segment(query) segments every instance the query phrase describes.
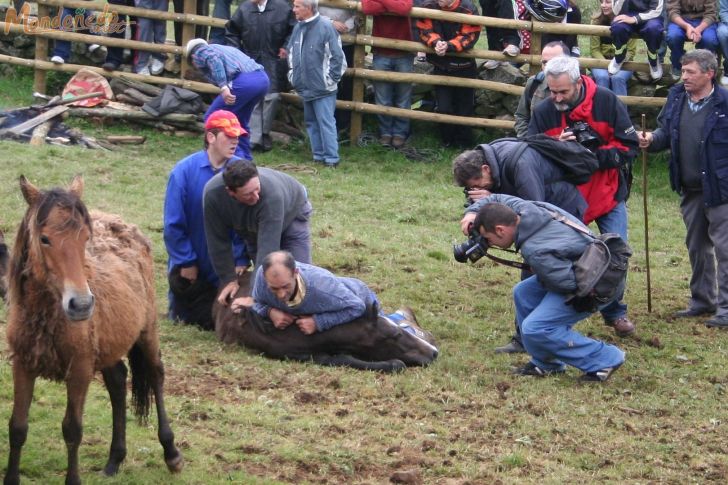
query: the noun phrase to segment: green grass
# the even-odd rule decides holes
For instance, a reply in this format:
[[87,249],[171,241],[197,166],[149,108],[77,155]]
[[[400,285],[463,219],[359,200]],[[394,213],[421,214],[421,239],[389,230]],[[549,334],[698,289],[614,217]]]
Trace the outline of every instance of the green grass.
[[[430,125],[417,125],[414,144],[435,149],[432,163],[415,163],[383,147],[342,148],[342,164],[338,170],[323,170],[307,163],[311,156],[305,143],[274,150],[256,159],[261,166],[293,165],[291,173],[307,185],[313,205],[314,261],[341,274],[359,277],[374,287],[387,310],[405,303],[414,307],[422,324],[436,335],[442,353],[432,367],[388,375],[270,360],[238,347],[221,345],[212,334],[162,320],[162,349],[167,375],[167,407],[187,465],[180,476],[166,473],[153,425],[142,427],[130,420],[128,434],[129,455],[117,478],[100,477],[110,438],[110,405],[100,381],[93,383],[87,400],[81,467],[86,483],[386,483],[396,470],[418,470],[425,483],[459,484],[664,483],[725,483],[728,478],[728,449],[725,441],[728,333],[705,329],[700,320],[674,321],[669,315],[687,303],[689,268],[677,198],[668,188],[664,157],[650,161],[649,190],[653,313],[646,312],[641,175],[638,166],[630,206],[630,242],[635,250],[626,298],[639,331],[634,338],[619,339],[596,316],[578,325],[580,331],[624,348],[628,361],[606,385],[578,385],[573,368],[565,376],[540,380],[510,376],[510,367],[525,362],[524,356],[493,355],[492,347],[505,343],[512,332],[513,310],[510,287],[519,280],[517,271],[484,262],[461,266],[451,258],[451,244],[463,240],[458,228],[463,194],[451,184],[450,161],[456,153],[438,149]],[[148,138],[145,145],[109,153],[58,147],[35,148],[9,142],[0,142],[0,226],[11,239],[25,208],[16,180],[21,173],[43,188],[67,183],[75,173],[83,173],[86,182],[85,199],[90,208],[114,212],[139,225],[154,243],[160,315],[165,309],[165,253],[161,235],[163,199],[167,174],[176,161],[200,147],[199,138],[172,138],[139,128]],[[61,384],[38,381],[31,413],[30,430],[21,465],[24,482],[62,483],[65,467],[65,451],[60,429],[66,394]],[[7,345],[0,343],[0,422],[6,422],[11,412],[12,384]],[[5,106],[28,104],[28,77],[19,78],[27,88],[13,92],[18,80],[0,80],[0,102]],[[134,127],[77,123],[88,134],[137,131]],[[0,461],[7,452],[7,430],[0,426]]]

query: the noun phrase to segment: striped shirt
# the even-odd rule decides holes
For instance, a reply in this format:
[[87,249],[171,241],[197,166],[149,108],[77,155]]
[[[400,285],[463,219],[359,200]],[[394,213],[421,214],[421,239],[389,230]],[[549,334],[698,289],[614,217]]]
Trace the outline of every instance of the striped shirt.
[[231,87],[233,81],[240,73],[248,73],[265,69],[263,67],[238,49],[234,47],[215,44],[208,45],[204,44],[195,49],[191,57],[192,64],[212,83],[221,88],[225,86]]

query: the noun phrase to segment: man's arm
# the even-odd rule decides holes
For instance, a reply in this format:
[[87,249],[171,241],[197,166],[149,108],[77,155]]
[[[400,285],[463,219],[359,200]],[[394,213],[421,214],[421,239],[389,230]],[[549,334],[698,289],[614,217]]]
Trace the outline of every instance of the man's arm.
[[342,77],[347,66],[345,56],[343,51],[340,37],[332,25],[328,37],[328,41],[331,54],[329,74],[332,80],[338,83]]
[[197,256],[192,246],[189,236],[189,229],[186,214],[184,208],[184,200],[186,196],[186,188],[173,172],[168,180],[164,204],[164,215],[163,236],[171,267],[188,267],[196,264]]
[[337,325],[350,322],[363,315],[366,309],[366,303],[360,297],[344,284],[336,277],[332,275],[331,278],[326,279],[325,282],[317,282],[314,289],[310,284],[308,290],[310,294],[309,298],[315,299],[315,305],[325,310],[312,314],[314,320],[318,331],[322,331],[327,330]]
[[597,148],[595,154],[599,163],[599,169],[619,168],[626,165],[632,163],[637,154],[639,143],[636,132],[627,111],[626,107],[616,96],[612,96],[612,107],[610,111],[613,113],[611,123],[613,130],[613,139],[609,140],[603,140],[604,144]]
[[225,24],[225,41],[226,45],[238,48],[244,51],[245,49],[244,43],[242,37],[242,33],[244,21],[243,10],[242,12],[242,4],[235,12],[230,20]]
[[210,191],[205,190],[204,195],[203,204],[204,224],[209,256],[214,269],[219,278],[222,286],[236,280],[235,268],[230,233],[232,229],[232,225],[230,221],[223,221],[227,215],[221,206],[219,201],[215,200]]
[[527,262],[537,276],[539,281],[546,289],[560,293],[567,294],[576,292],[577,287],[576,280],[573,269],[573,261],[562,256],[552,250],[545,250],[543,251],[537,251],[528,255]]
[[651,19],[658,18],[662,15],[663,10],[665,7],[664,0],[650,0],[649,7],[647,11],[640,13],[635,16],[639,24],[644,23]]

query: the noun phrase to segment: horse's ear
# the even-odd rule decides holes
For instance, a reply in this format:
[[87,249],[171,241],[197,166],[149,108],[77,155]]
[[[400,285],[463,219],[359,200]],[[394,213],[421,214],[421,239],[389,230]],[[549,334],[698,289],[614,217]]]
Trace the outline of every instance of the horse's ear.
[[37,198],[38,198],[40,194],[40,190],[27,180],[24,175],[21,175],[19,179],[20,188],[26,202],[31,206]]
[[71,182],[69,189],[69,193],[70,192],[81,199],[84,187],[84,181],[82,175],[76,175]]

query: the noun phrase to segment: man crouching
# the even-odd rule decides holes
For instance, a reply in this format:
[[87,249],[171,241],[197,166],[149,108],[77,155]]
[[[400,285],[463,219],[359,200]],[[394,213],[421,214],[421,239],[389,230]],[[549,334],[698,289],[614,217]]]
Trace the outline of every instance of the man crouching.
[[567,364],[583,371],[582,381],[604,381],[625,362],[625,353],[615,346],[583,336],[572,329],[575,324],[591,315],[592,311],[582,311],[567,303],[578,287],[574,271],[574,262],[578,260],[591,240],[586,235],[554,217],[562,216],[588,231],[580,221],[561,209],[548,203],[525,201],[516,197],[495,194],[486,198],[487,202],[480,208],[472,227],[491,245],[505,249],[514,244],[535,275],[516,284],[513,291],[517,325],[520,330],[524,347],[531,357],[530,362],[514,370],[515,374],[541,377],[564,373]]

